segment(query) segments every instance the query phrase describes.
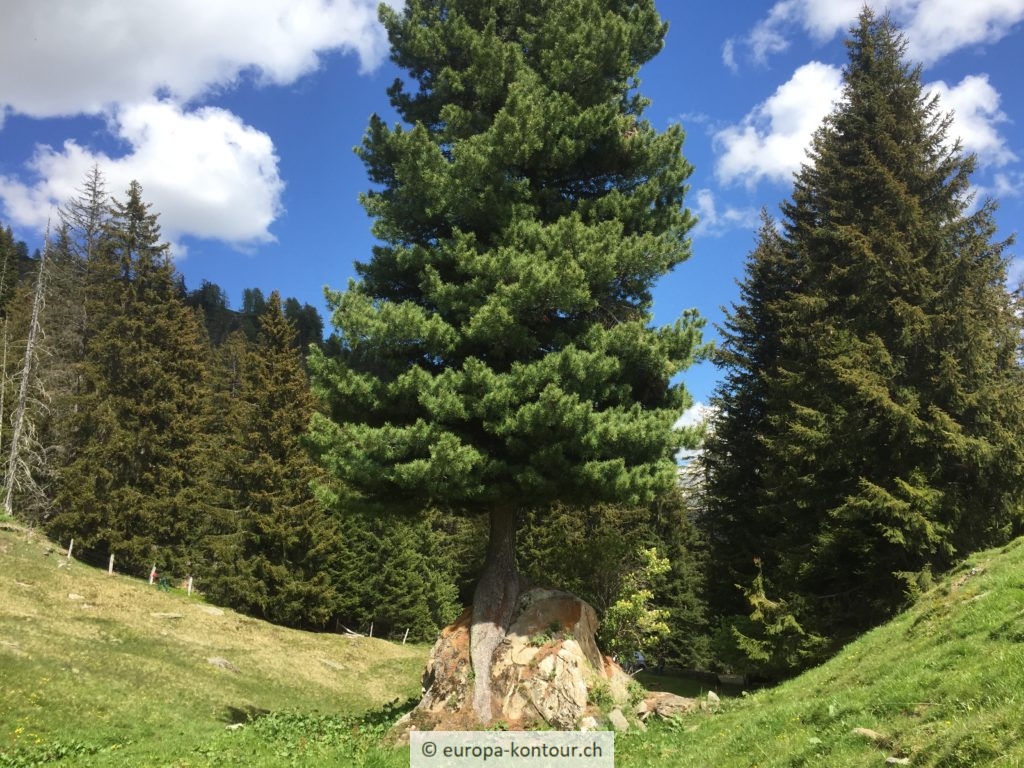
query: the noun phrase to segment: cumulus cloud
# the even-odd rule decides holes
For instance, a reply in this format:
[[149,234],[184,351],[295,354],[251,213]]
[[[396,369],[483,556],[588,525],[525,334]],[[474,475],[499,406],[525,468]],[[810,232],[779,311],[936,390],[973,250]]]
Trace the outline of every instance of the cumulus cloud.
[[762,180],[787,182],[803,160],[812,135],[841,94],[841,72],[839,68],[818,62],[810,62],[796,70],[790,80],[778,88],[772,96],[754,108],[738,125],[729,126],[714,134],[714,145],[719,154],[716,166],[716,176],[723,183],[743,182],[750,189]]
[[703,403],[698,402],[689,407],[677,420],[674,425],[675,429],[691,428],[702,425],[715,413],[715,409]]
[[268,228],[280,211],[283,183],[279,175],[273,143],[268,135],[244,124],[238,117],[225,110],[206,106],[188,113],[172,102],[152,100],[124,107],[113,115],[110,129],[131,148],[123,157],[114,158],[96,153],[68,139],[60,149],[40,145],[27,165],[36,180],[30,184],[13,177],[0,177],[0,199],[13,223],[43,229],[56,206],[73,196],[89,168],[98,163],[111,192],[120,196],[133,178],[142,183],[145,197],[159,213],[164,236],[172,241],[186,235],[222,240],[240,247],[274,240]]
[[705,188],[696,192],[693,208],[698,217],[698,224],[694,231],[694,237],[702,236],[715,237],[719,236],[730,230],[738,228],[748,229],[757,228],[759,220],[759,211],[754,208],[738,208],[731,206],[726,206],[723,211],[718,209],[713,191]]
[[928,65],[959,49],[983,43],[990,44],[996,42],[1010,32],[1014,26],[1024,20],[1024,0],[973,0],[966,2],[959,0],[903,0],[898,20],[903,22],[909,45],[908,55],[914,60]]
[[43,228],[55,207],[72,196],[89,168],[98,163],[112,192],[120,193],[132,178],[142,183],[147,199],[160,214],[164,235],[171,240],[186,236],[220,239],[241,248],[274,239],[269,227],[281,210],[282,182],[272,138],[224,109],[202,105],[204,100],[248,78],[260,84],[286,85],[317,69],[324,54],[339,51],[355,53],[364,72],[378,66],[387,52],[386,35],[376,20],[377,0],[143,0],[132,3],[121,0],[36,0],[6,4],[0,32],[0,131],[6,114],[39,118],[103,115],[109,130],[129,150],[119,157],[106,156],[69,138],[61,147],[39,146],[19,174],[0,177],[0,201],[12,223]]
[[[910,59],[929,65],[957,50],[977,44],[996,42],[1010,32],[1013,26],[1024,20],[1024,0],[891,0],[887,6],[894,19],[907,36]],[[745,37],[731,40],[732,63],[736,64],[738,47],[744,49],[755,63],[764,64],[771,55],[786,50],[793,32],[801,30],[820,44],[846,32],[856,19],[863,6],[862,0],[779,0]]]
[[74,0],[36,0],[5,4],[3,23],[0,27],[0,109],[35,117],[102,113],[117,105],[143,101],[159,94],[184,103],[204,95],[212,89],[231,85],[246,73],[266,83],[287,84],[317,68],[320,54],[337,50],[356,52],[364,69],[376,68],[387,52],[386,38],[376,19],[376,0],[178,0]]
[[1008,266],[1007,283],[1008,287],[1015,290],[1019,287],[1024,289],[1024,258],[1017,258],[1011,260]]
[[[789,80],[777,89],[773,95],[757,106],[739,123],[719,130],[714,136],[714,146],[719,154],[716,164],[716,176],[723,184],[742,182],[750,189],[763,180],[786,183],[804,160],[814,132],[842,96],[841,70],[815,61],[798,68]],[[954,118],[949,139],[960,138],[964,151],[976,153],[983,164],[1000,167],[1017,159],[998,130],[998,125],[1008,120],[999,107],[1000,95],[984,75],[971,75],[952,87],[941,81],[924,86],[924,93],[938,93],[940,110],[953,112]]]
[[1016,155],[1007,147],[1005,138],[998,133],[997,124],[1009,121],[1007,117],[999,108],[1000,94],[989,82],[986,75],[972,75],[965,78],[952,88],[942,81],[937,81],[926,86],[926,91],[939,95],[941,110],[954,112],[954,122],[950,138],[960,137],[965,151],[977,154],[982,164],[1002,166],[1017,159]]
[[[709,423],[716,413],[715,409],[703,403],[697,402],[685,411],[674,424],[675,430],[699,431],[701,445],[703,442],[703,435]],[[675,459],[678,464],[685,465],[701,454],[701,447],[694,449],[683,449],[677,452]]]

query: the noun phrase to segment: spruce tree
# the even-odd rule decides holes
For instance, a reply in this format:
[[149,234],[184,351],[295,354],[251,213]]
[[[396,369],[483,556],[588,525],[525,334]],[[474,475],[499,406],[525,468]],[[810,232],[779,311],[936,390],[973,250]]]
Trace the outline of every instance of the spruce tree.
[[750,259],[739,305],[730,314],[720,361],[728,374],[718,394],[719,414],[709,446],[709,537],[720,564],[719,598],[737,582],[760,601],[784,606],[809,647],[819,635],[838,644],[889,616],[917,586],[973,549],[1000,543],[1022,531],[1024,496],[1024,384],[1020,364],[1021,308],[1006,288],[1005,242],[995,241],[994,204],[988,200],[972,211],[968,182],[976,161],[948,137],[952,119],[922,88],[919,69],[904,62],[905,40],[890,21],[865,10],[852,31],[842,99],[814,137],[808,160],[796,177],[792,199],[784,204],[781,234],[768,222]]
[[132,182],[124,202],[113,201],[103,231],[84,265],[87,320],[80,376],[81,389],[75,400],[68,462],[61,475],[50,532],[61,539],[75,538],[81,554],[105,563],[106,554],[114,554],[121,567],[145,573],[152,564],[183,577],[193,567],[203,530],[203,502],[209,491],[203,485],[203,429],[208,391],[205,335],[198,314],[184,306],[177,288],[176,272],[161,238],[156,216],[143,201],[140,184]]
[[294,347],[295,329],[284,316],[279,294],[272,292],[260,317],[257,343],[246,346],[240,333],[235,335],[218,351],[222,362],[218,400],[224,439],[219,442],[218,485],[222,498],[211,539],[212,560],[204,589],[216,601],[277,623],[322,629],[335,614],[337,598],[334,564],[343,545],[336,521],[314,499],[312,484],[319,474],[302,443],[313,407],[307,376],[298,350]]
[[584,505],[599,501],[646,502],[675,482],[674,454],[684,437],[671,427],[690,400],[673,377],[690,363],[699,342],[699,322],[689,314],[668,328],[650,327],[652,283],[686,258],[692,217],[682,206],[690,166],[681,155],[683,132],[677,125],[659,133],[642,116],[647,102],[636,91],[638,69],[662,47],[665,30],[652,1],[583,0],[577,4],[411,0],[401,11],[380,7],[395,63],[409,74],[388,89],[392,104],[405,123],[390,126],[374,115],[358,151],[376,188],[362,197],[380,243],[346,292],[330,292],[339,355],[329,358],[313,350],[310,369],[329,414],[315,419],[312,434],[324,464],[349,491],[342,503],[490,514],[490,537],[483,571],[475,592],[471,652],[475,673],[474,709],[479,720],[490,720],[490,667],[520,589],[514,552],[518,516],[563,499]]

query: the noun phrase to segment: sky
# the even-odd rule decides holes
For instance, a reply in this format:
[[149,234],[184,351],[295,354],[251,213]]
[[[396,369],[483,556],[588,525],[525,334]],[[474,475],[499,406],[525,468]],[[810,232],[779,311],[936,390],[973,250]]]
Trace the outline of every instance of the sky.
[[[244,288],[256,287],[311,303],[325,313],[324,286],[342,290],[354,274],[353,262],[369,259],[374,241],[358,195],[369,188],[365,169],[354,153],[373,112],[395,122],[385,90],[398,75],[372,0],[0,0],[0,221],[35,248],[59,204],[75,194],[90,167],[98,163],[110,192],[121,199],[131,180],[139,180],[190,289],[207,280],[219,284],[238,308]],[[705,337],[714,340],[725,309],[734,301],[763,207],[774,213],[788,195],[812,133],[839,96],[846,34],[864,0],[795,0],[728,2],[656,1],[669,29],[663,51],[640,71],[640,92],[652,101],[644,116],[659,130],[679,122],[687,132],[684,155],[695,166],[686,203],[701,219],[692,234],[692,257],[655,286],[654,322],[668,324],[692,306],[707,320]],[[975,199],[996,198],[1000,237],[1019,232],[1024,215],[1024,0],[893,0],[885,9],[906,34],[909,59],[922,65],[922,81],[954,115],[953,132],[978,159]],[[720,375],[709,362],[687,370],[681,378],[698,403],[707,402]],[[1011,246],[1013,284],[1024,276],[1024,248]]]

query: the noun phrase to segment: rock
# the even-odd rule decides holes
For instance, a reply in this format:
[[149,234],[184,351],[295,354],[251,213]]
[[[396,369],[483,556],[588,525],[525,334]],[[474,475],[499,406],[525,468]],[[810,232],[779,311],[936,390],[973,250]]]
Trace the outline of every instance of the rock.
[[150,617],[161,619],[175,620],[184,618],[183,614],[178,613],[162,612],[152,612]]
[[225,729],[231,731],[236,731],[244,727],[244,723],[236,723],[225,726]]
[[873,730],[865,728],[859,727],[851,731],[852,735],[858,736],[865,738],[882,747],[891,747],[892,745],[890,738]]
[[910,765],[910,758],[899,758],[894,756],[886,758],[886,764],[891,765]]
[[74,601],[78,601],[85,600],[85,597],[79,594],[75,593],[68,593],[68,599]]
[[611,711],[608,716],[609,721],[616,732],[624,732],[629,730],[629,723],[620,709],[616,708]]
[[469,651],[469,633],[472,611],[468,608],[453,624],[443,629],[432,650],[421,680],[423,697],[417,708],[432,712],[447,710],[457,711],[467,702],[470,668]]
[[[601,655],[596,644],[597,614],[591,606],[565,591],[535,588],[520,595],[510,626],[492,661],[492,713],[511,728],[550,727],[567,730],[579,728],[592,705],[588,697],[595,685],[604,686],[613,705],[624,706],[628,700],[628,685],[631,679],[615,663]],[[422,680],[423,698],[413,713],[412,724],[423,729],[462,730],[477,726],[472,710],[472,675],[469,652],[469,635],[473,612],[469,608],[455,623],[443,630],[430,655]]]
[[235,673],[239,672],[238,668],[234,666],[231,662],[221,657],[212,657],[207,659],[207,662],[212,665],[226,670]]
[[664,719],[668,719],[688,714],[701,708],[700,702],[696,699],[679,696],[675,694],[664,692],[649,692],[645,698],[636,708],[636,714],[642,721],[654,714]]
[[721,701],[718,695],[713,691],[708,691],[706,701],[707,709],[712,712],[717,712],[721,706]]
[[598,729],[598,721],[592,716],[586,716],[580,720],[580,731],[594,731]]

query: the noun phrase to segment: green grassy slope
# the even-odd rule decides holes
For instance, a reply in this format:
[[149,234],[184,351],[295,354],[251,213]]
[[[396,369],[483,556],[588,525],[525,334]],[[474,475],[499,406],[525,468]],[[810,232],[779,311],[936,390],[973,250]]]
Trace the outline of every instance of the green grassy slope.
[[[63,558],[45,539],[0,525],[0,768],[31,765],[204,767],[209,766],[408,766],[409,751],[379,746],[378,739],[393,716],[383,705],[416,694],[427,649],[371,640],[296,632],[260,622],[121,576],[112,577],[78,563],[57,567]],[[616,766],[716,766],[884,766],[889,758],[913,766],[1024,766],[1024,539],[1001,550],[978,553],[901,617],[853,642],[830,662],[776,688],[724,702],[722,712],[652,726],[648,732],[617,735]]]
[[[164,592],[139,580],[106,573],[66,559],[45,539],[9,524],[0,524],[0,766],[56,764],[82,766],[308,765],[313,759],[329,764],[351,751],[353,726],[346,718],[419,693],[419,676],[429,649],[369,639],[288,630],[210,606],[179,591]],[[226,726],[268,713],[259,726],[229,730]],[[317,740],[314,732],[333,731],[335,735]],[[304,745],[290,737],[302,730]]]
[[726,703],[720,715],[693,718],[645,734],[621,736],[616,741],[617,766],[827,766],[846,767],[894,764],[943,767],[1024,766],[1024,538],[1003,549],[978,553],[918,601],[912,609],[851,644],[832,660],[779,687]]

